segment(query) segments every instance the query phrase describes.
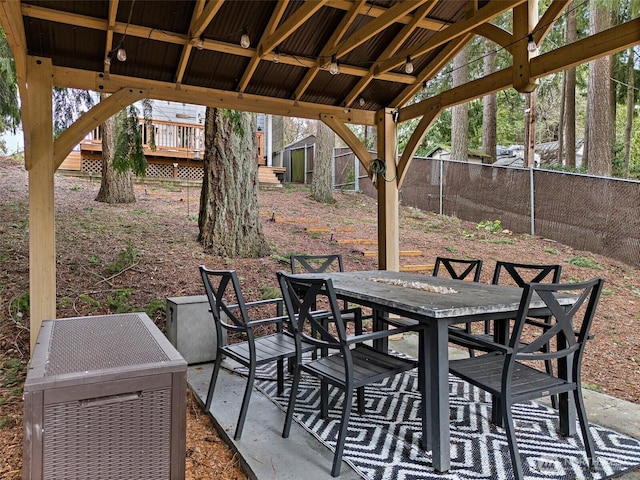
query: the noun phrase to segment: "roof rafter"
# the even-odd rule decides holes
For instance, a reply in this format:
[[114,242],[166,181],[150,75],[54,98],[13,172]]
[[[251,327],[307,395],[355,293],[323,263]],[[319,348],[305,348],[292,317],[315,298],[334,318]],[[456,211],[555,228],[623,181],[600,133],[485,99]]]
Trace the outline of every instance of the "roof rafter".
[[445,29],[436,33],[427,41],[423,44],[408,48],[401,52],[396,57],[377,64],[377,73],[381,73],[395,68],[403,63],[407,56],[416,57],[424,54],[472,30],[479,25],[490,20],[498,15],[519,5],[526,2],[528,0],[511,0],[495,3],[490,3],[472,16],[459,21]]
[[114,27],[116,23],[117,12],[119,4],[119,0],[112,0],[109,4],[109,10],[108,15],[106,36],[105,45],[105,50],[104,59],[105,57],[104,72],[105,74],[109,74],[110,70],[110,62],[105,61],[109,58],[113,48],[113,39]]
[[[362,6],[366,4],[366,0],[355,0],[350,8],[341,20],[339,26],[335,29],[326,45],[321,52],[320,57],[330,55],[338,43],[343,37],[358,15]],[[294,93],[294,98],[297,100],[302,96],[317,74],[320,70],[321,66],[317,64],[307,72]]]
[[572,0],[555,0],[547,9],[535,26],[532,33],[535,42],[539,45],[543,38],[546,36],[553,26],[555,22],[564,12]]
[[443,50],[439,52],[437,56],[422,70],[416,78],[416,82],[412,85],[407,86],[392,102],[392,106],[402,106],[414,96],[422,86],[423,82],[427,81],[437,74],[466,44],[472,40],[473,34],[468,34],[455,41],[449,42]]
[[[397,22],[397,19],[403,17],[409,12],[414,10],[428,1],[431,2],[434,0],[418,0],[420,1],[401,2],[394,5],[384,13],[365,25],[364,27],[357,30],[341,45],[335,53],[337,58],[343,56],[359,46],[371,38],[384,29]],[[415,30],[415,18],[408,24],[413,24]]]
[[[198,28],[204,29],[206,26],[203,21],[202,14],[204,6],[204,0],[198,0],[193,11],[189,29],[190,35],[191,38],[186,38],[178,63],[178,67],[174,76],[176,84],[181,84],[191,53],[193,45],[191,39],[197,35],[193,32]],[[213,14],[209,15],[211,8],[206,16],[211,20],[217,11],[221,5],[222,1],[209,3],[208,7],[219,7],[214,10]],[[200,25],[200,27],[195,27],[196,23]]]
[[289,3],[289,0],[285,0],[277,4],[275,9],[270,18],[269,22],[257,47],[254,54],[239,83],[238,91],[244,92],[262,56],[260,52],[261,46],[265,40],[267,38],[273,34],[281,20]]
[[[395,38],[393,42],[388,46],[380,56],[378,60],[383,60],[393,56],[400,47],[416,28],[421,19],[430,13],[436,5],[438,1],[434,0],[422,5],[414,14],[413,21],[406,24]],[[347,106],[352,104],[358,96],[375,77],[375,64],[369,69],[369,73],[363,77],[349,93],[345,98],[344,102]]]
[[[438,31],[448,26],[449,24],[443,21],[429,18],[424,18],[417,27],[429,30]],[[330,0],[326,5],[337,9],[350,10],[352,2],[349,0]],[[384,14],[388,9],[372,5],[367,7],[367,16],[376,17]],[[412,15],[406,15],[396,20],[399,23],[409,23],[412,19]]]

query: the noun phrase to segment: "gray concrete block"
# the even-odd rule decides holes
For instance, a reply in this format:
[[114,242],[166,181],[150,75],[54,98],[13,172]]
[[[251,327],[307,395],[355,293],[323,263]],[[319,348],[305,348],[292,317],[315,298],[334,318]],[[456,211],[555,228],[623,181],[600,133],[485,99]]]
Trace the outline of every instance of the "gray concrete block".
[[[205,295],[197,296],[168,297],[166,307],[166,332],[167,338],[189,364],[193,364],[214,361],[216,352],[217,343],[213,318],[209,310],[209,304]],[[226,343],[226,331],[223,331],[223,343]]]

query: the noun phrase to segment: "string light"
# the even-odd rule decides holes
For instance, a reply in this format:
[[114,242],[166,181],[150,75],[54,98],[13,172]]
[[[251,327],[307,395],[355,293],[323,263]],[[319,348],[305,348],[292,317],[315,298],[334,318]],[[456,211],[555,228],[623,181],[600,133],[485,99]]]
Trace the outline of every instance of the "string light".
[[120,61],[122,62],[126,61],[127,57],[127,55],[126,51],[124,47],[123,40],[121,40],[117,48],[116,54],[116,58]]
[[279,63],[280,59],[280,57],[278,49],[276,49],[278,48],[274,49],[273,62],[274,63],[276,64]]
[[201,50],[204,48],[204,40],[202,36],[200,37],[199,37],[195,44],[196,49]]
[[335,76],[336,75],[340,73],[340,71],[336,56],[335,54],[331,56],[331,61],[329,66],[329,70],[330,74]]
[[365,104],[365,99],[362,97],[360,97],[358,101],[359,105],[359,106],[363,107]]
[[405,73],[410,74],[412,74],[414,70],[414,66],[413,64],[410,56],[407,56],[406,58],[405,69]]
[[245,49],[249,48],[250,44],[250,39],[248,33],[247,27],[244,27],[242,31],[242,35],[240,41],[240,46]]
[[538,48],[534,40],[532,33],[529,33],[527,39],[528,40],[527,49],[530,52],[535,52],[537,49]]

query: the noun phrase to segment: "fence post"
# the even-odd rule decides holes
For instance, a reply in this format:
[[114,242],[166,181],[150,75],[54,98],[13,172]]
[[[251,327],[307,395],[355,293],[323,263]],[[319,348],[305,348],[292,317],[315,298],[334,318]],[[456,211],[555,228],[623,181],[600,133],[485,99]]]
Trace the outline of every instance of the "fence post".
[[534,166],[532,165],[529,170],[530,172],[530,207],[531,215],[530,213],[531,223],[531,235],[534,236],[535,234],[535,212],[534,189]]
[[439,214],[443,216],[443,166],[444,162],[442,157],[439,158],[440,166],[440,170],[439,187],[440,191],[439,198]]

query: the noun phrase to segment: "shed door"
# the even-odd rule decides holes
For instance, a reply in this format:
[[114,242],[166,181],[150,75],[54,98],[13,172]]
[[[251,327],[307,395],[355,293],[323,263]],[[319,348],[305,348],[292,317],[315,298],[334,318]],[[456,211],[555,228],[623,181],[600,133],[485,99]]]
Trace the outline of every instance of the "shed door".
[[305,181],[305,149],[297,149],[291,151],[291,182],[304,183]]

